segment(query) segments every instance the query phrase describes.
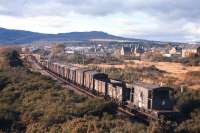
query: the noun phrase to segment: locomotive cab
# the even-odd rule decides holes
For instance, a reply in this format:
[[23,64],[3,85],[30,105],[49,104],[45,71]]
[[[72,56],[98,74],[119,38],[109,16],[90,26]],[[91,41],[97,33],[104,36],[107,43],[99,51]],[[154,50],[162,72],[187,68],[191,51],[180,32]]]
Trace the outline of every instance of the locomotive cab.
[[129,105],[132,106],[136,107],[142,110],[149,111],[163,111],[172,110],[173,106],[172,101],[170,97],[170,92],[171,88],[167,87],[163,87],[158,85],[154,85],[140,82],[134,82],[132,85],[131,91],[130,92]]
[[160,88],[156,88],[151,91],[150,91],[149,96],[152,100],[152,103],[151,104],[149,103],[151,107],[151,109],[156,110],[171,110],[173,109],[172,102],[172,101],[170,97],[170,88],[166,87],[158,87]]

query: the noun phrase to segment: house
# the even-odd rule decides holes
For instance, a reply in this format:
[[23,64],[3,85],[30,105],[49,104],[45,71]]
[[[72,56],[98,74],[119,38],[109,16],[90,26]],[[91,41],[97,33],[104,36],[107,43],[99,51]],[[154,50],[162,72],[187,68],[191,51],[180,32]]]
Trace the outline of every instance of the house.
[[116,49],[115,51],[114,49],[114,54],[113,55],[117,57],[121,55],[121,49]]
[[183,48],[177,47],[173,47],[169,50],[169,54],[174,55],[181,55],[182,49]]
[[185,57],[183,58],[187,57],[191,57],[197,55],[195,56],[200,56],[200,45],[189,45],[185,46],[182,50],[182,57]]
[[134,56],[132,55],[137,56],[141,56],[141,53],[142,55],[145,51],[143,46],[139,46],[139,45],[134,47],[130,46],[123,46],[119,49],[116,49],[114,53],[114,55],[121,56]]
[[132,53],[132,49],[133,48],[129,47],[122,46],[121,50],[120,51],[120,55],[123,56],[131,55]]
[[133,53],[135,56],[141,56],[145,51],[143,46],[138,46],[140,45],[136,46],[135,47]]

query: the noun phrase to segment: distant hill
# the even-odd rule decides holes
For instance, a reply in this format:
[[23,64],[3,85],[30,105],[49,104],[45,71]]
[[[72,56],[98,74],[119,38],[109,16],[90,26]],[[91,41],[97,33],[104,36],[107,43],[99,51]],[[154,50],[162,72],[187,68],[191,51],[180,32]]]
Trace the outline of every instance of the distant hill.
[[137,41],[140,39],[132,39],[121,37],[116,36],[108,34],[108,33],[96,31],[86,32],[72,32],[68,33],[50,34],[46,34],[34,32],[19,30],[13,30],[2,28],[0,28],[0,44],[22,44],[31,43],[35,41],[85,41],[93,39],[103,39],[122,40],[128,40]]

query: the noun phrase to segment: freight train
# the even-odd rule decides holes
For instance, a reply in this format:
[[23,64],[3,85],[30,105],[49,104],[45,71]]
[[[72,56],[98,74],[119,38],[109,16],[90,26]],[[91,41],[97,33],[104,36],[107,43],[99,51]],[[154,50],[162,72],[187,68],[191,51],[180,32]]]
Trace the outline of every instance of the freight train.
[[71,65],[65,65],[54,62],[47,60],[42,59],[38,59],[38,56],[33,55],[38,63],[45,69],[53,73],[71,83],[83,88],[93,94],[102,96],[106,98],[114,101],[121,106],[125,107],[130,111],[137,111],[145,113],[154,117],[158,118],[162,115],[169,115],[171,111],[172,113],[173,111],[173,104],[172,100],[171,95],[170,95],[173,89],[165,86],[155,85],[145,83],[141,82],[135,82],[131,84],[128,84],[122,81],[112,80],[114,79],[109,79],[107,74],[99,72],[95,70],[85,68],[81,68]]

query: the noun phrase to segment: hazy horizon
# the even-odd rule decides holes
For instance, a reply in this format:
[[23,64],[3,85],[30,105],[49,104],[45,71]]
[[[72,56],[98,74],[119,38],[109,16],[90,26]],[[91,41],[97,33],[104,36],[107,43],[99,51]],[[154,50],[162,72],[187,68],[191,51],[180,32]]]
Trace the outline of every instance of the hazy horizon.
[[45,0],[41,1],[37,0],[16,0],[14,1],[0,0],[0,27],[10,29],[23,30],[42,33],[49,33],[51,34],[71,32],[100,31],[119,36],[130,38],[153,40],[160,41],[177,41],[182,42],[199,41],[200,29],[199,17],[200,9],[199,10],[200,1],[196,0],[192,1],[186,0],[179,0],[175,1],[167,0],[164,1],[160,0],[152,0],[148,1],[140,0],[128,0],[125,2],[118,0],[104,0],[100,1],[94,0]]

